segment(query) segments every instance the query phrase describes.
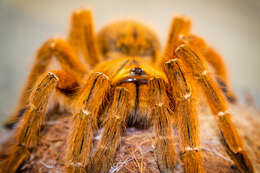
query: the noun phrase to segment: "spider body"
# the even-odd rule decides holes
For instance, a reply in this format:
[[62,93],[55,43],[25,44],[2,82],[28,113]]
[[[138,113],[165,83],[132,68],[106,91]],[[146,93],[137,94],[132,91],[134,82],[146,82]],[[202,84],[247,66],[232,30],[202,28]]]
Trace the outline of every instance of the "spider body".
[[[129,127],[144,128],[153,127],[155,142],[155,155],[160,172],[174,172],[176,157],[173,134],[173,121],[177,122],[177,127],[180,140],[181,151],[180,155],[184,163],[185,171],[190,173],[199,172],[205,172],[202,162],[199,137],[199,128],[196,107],[197,92],[199,88],[204,92],[213,114],[216,118],[223,141],[230,156],[242,172],[254,172],[253,166],[244,149],[238,133],[231,120],[231,115],[228,111],[227,99],[231,102],[235,102],[235,96],[228,86],[228,81],[226,69],[221,57],[199,37],[190,33],[191,24],[187,18],[179,16],[173,19],[165,50],[161,53],[159,42],[155,34],[147,27],[137,22],[131,21],[120,21],[106,26],[95,37],[91,11],[82,9],[73,13],[71,20],[71,27],[67,42],[60,38],[47,40],[37,52],[36,58],[21,97],[14,113],[4,125],[10,129],[15,128],[15,143],[10,146],[10,152],[0,164],[0,173],[14,173],[30,156],[31,151],[35,149],[42,127],[46,121],[48,104],[51,99],[56,99],[73,112],[73,126],[67,138],[66,151],[66,172],[108,172],[111,167],[124,130]],[[60,65],[61,70],[47,70],[52,58],[56,59]],[[93,139],[97,131],[102,128],[101,138],[93,152]],[[217,78],[208,73],[207,64],[212,65]],[[79,58],[83,57],[88,65],[83,64]],[[53,91],[57,97],[52,97]]]
[[103,28],[97,35],[97,39],[101,50],[102,56],[106,61],[96,66],[93,71],[98,71],[108,76],[111,80],[112,86],[117,87],[123,87],[131,91],[129,98],[129,116],[127,116],[126,125],[129,127],[133,126],[139,128],[148,128],[151,124],[151,113],[149,103],[148,95],[145,96],[140,94],[148,93],[148,80],[154,77],[163,78],[166,82],[167,80],[166,76],[162,73],[158,67],[154,65],[155,58],[159,52],[161,47],[157,37],[150,28],[142,24],[132,20],[121,21],[115,22]]
[[[133,126],[139,128],[148,128],[151,124],[151,111],[149,106],[148,86],[148,82],[150,78],[156,77],[161,78],[167,81],[166,76],[162,73],[148,61],[142,58],[136,57],[123,57],[119,58],[116,58],[103,63],[97,66],[94,70],[102,73],[106,75],[111,79],[112,87],[123,87],[131,91],[129,94],[129,111],[126,122],[127,127]],[[107,65],[112,64],[114,65]]]
[[138,22],[130,20],[121,21],[115,22],[105,27],[99,32],[97,36],[97,40],[100,46],[100,50],[106,60],[107,57],[114,56],[118,53],[122,55],[130,56],[135,57],[135,56],[142,57],[146,57],[154,60],[160,50],[160,44],[157,37],[153,31],[149,28],[142,24]]

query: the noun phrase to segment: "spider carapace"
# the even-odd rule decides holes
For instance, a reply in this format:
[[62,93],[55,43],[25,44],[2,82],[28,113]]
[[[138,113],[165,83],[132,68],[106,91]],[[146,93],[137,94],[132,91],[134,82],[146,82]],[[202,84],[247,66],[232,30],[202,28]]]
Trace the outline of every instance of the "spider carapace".
[[[174,146],[173,125],[177,126],[181,151],[180,155],[182,159],[185,171],[190,173],[199,172],[205,172],[200,149],[198,116],[196,111],[198,96],[198,90],[203,92],[217,122],[223,143],[232,159],[241,172],[254,172],[253,166],[245,151],[239,135],[231,120],[231,115],[228,110],[228,101],[234,103],[237,99],[229,87],[226,67],[220,55],[214,50],[201,38],[191,33],[191,21],[185,17],[179,16],[173,18],[165,48],[161,53],[159,41],[153,31],[144,25],[134,21],[126,20],[113,23],[105,27],[95,36],[92,16],[89,10],[82,9],[74,12],[71,18],[71,26],[67,41],[59,38],[47,40],[37,52],[36,58],[21,97],[14,113],[5,124],[6,128],[15,129],[15,141],[10,147],[10,152],[0,164],[0,172],[15,173],[30,157],[31,151],[35,149],[41,133],[41,129],[47,119],[46,118],[49,101],[55,99],[73,113],[72,119],[73,123],[66,141],[66,172],[109,172],[114,160],[115,155],[120,144],[120,140],[126,128],[133,127],[140,129],[152,127],[154,135],[154,152],[160,172],[174,172],[176,161],[176,155]],[[97,131],[102,128],[101,137],[94,151],[92,144]],[[59,63],[61,70],[48,70],[53,58]],[[80,61],[85,59],[85,64]],[[213,68],[208,69],[208,65]]]
[[127,126],[133,126],[141,128],[149,127],[151,123],[151,113],[149,103],[148,80],[154,77],[158,77],[167,81],[166,76],[160,70],[159,66],[155,66],[154,62],[160,50],[160,44],[155,34],[149,28],[142,24],[134,21],[120,21],[109,25],[102,29],[97,36],[97,39],[103,56],[106,61],[96,66],[93,71],[97,71],[103,73],[111,79],[112,86],[117,87],[125,87],[129,92],[129,108],[126,123]]

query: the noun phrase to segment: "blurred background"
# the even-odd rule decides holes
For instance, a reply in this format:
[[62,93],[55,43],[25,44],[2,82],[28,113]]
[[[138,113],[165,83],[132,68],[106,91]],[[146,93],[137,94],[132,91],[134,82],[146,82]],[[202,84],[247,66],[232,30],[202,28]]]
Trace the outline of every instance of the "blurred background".
[[0,0],[0,122],[3,122],[12,111],[17,101],[28,73],[33,62],[34,56],[36,51],[46,39],[55,36],[60,36],[65,37],[69,27],[69,19],[73,10],[82,7],[87,7],[92,9],[95,22],[95,27],[97,31],[106,24],[114,20],[127,18],[136,19],[149,25],[157,32],[163,46],[167,36],[172,16],[179,14],[183,14],[189,16],[193,22],[193,31],[206,39],[206,41],[222,54],[228,67],[233,88],[238,95],[241,103],[245,104],[245,95],[251,94],[258,108],[260,104],[260,0],[254,0],[181,0],[183,1],[174,0],[80,0],[67,1],[63,0]]

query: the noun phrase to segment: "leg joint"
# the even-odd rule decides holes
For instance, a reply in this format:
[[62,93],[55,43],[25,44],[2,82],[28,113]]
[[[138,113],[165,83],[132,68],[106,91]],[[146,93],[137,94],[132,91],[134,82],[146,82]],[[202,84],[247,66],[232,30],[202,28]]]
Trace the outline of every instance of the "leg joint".
[[187,146],[189,147],[185,147],[183,153],[182,151],[182,155],[186,154],[187,153],[194,153],[199,152],[199,148],[197,147],[193,147]]

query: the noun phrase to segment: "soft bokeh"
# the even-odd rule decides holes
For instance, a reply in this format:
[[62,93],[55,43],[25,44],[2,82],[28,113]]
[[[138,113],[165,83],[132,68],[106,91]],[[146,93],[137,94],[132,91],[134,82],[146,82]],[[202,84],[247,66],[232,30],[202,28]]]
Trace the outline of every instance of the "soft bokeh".
[[193,21],[193,31],[202,36],[223,55],[228,66],[233,87],[239,96],[243,104],[244,93],[249,91],[256,101],[260,106],[260,79],[259,81],[260,70],[260,0],[254,0],[184,0],[180,1],[174,0],[142,0],[80,0],[69,1],[57,0],[0,0],[0,56],[1,60],[0,67],[0,121],[4,121],[15,105],[28,73],[36,51],[45,40],[51,37],[59,35],[65,37],[68,30],[69,22],[69,18],[72,11],[80,7],[88,7],[92,9],[95,21],[97,31],[108,22],[118,19],[131,18],[137,19],[151,26],[157,33],[164,46],[170,23],[172,17],[177,14],[183,14],[189,16]]

